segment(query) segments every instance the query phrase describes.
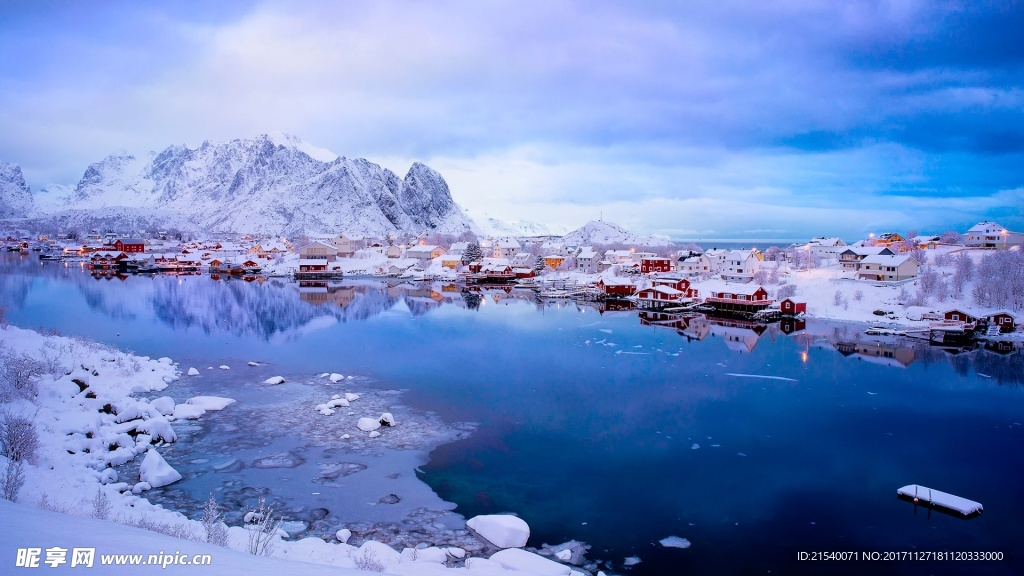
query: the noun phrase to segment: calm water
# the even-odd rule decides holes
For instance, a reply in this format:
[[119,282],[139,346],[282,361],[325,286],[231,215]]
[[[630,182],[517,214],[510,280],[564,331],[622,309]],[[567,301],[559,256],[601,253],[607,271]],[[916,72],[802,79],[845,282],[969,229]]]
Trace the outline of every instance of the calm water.
[[[388,286],[371,280],[350,282],[326,292],[276,280],[261,283],[216,282],[206,277],[94,279],[82,271],[3,255],[0,294],[11,323],[83,335],[143,354],[217,363],[263,359],[286,371],[305,373],[333,370],[364,375],[382,388],[407,388],[403,402],[420,410],[433,410],[446,422],[479,422],[475,434],[436,449],[420,477],[464,516],[513,510],[533,528],[532,545],[578,539],[593,545],[589,557],[608,561],[617,573],[628,555],[641,558],[631,574],[696,573],[1020,573],[1024,496],[1018,488],[1024,468],[1024,357],[1019,350],[1004,354],[978,350],[956,354],[907,341],[868,339],[858,326],[814,322],[788,336],[772,325],[762,332],[714,325],[682,335],[675,329],[642,326],[634,312],[600,312],[568,303],[544,307],[522,294],[494,291],[477,302],[446,286]],[[797,564],[798,550],[949,550],[1002,551],[1009,559],[1001,563]],[[895,498],[896,488],[914,482],[983,502],[986,513],[968,521],[921,509]],[[663,549],[657,540],[674,535],[691,540],[689,550]]]

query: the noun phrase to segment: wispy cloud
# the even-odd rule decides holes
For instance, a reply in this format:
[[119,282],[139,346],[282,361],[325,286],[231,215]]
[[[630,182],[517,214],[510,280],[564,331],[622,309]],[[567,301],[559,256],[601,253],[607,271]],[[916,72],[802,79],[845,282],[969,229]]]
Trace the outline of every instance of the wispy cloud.
[[769,230],[792,236],[830,232],[853,235],[877,226],[945,229],[998,213],[1009,227],[1024,228],[1024,215],[1011,209],[1024,182],[1024,44],[1017,39],[1024,20],[1020,3],[924,2],[645,3],[492,1],[488,2],[253,3],[153,5],[136,3],[64,6],[61,11],[17,6],[0,25],[0,123],[0,158],[21,163],[34,184],[75,180],[87,164],[118,148],[140,151],[282,130],[349,156],[364,156],[402,170],[413,160],[425,160],[446,175],[459,202],[492,213],[574,227],[604,210],[639,231],[679,235],[685,231]]

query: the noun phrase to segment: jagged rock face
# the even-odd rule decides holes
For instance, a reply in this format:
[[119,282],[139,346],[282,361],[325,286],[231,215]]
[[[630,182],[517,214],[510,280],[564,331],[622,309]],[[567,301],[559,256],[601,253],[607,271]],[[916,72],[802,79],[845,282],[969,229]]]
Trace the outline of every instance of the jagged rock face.
[[31,193],[25,181],[21,170],[18,165],[7,163],[0,163],[0,218],[20,217],[27,215],[33,206]]
[[416,233],[426,230],[460,235],[472,226],[452,199],[442,175],[417,162],[402,181],[391,171],[364,159],[335,158],[329,162],[321,153],[314,158],[298,138],[262,136],[249,140],[237,140],[214,144],[206,142],[196,150],[176,145],[141,159],[121,152],[89,167],[65,206],[58,209],[90,209],[120,207],[152,209],[181,215],[184,222],[209,231],[251,232],[274,234],[332,233],[340,232],[376,236],[398,233]]

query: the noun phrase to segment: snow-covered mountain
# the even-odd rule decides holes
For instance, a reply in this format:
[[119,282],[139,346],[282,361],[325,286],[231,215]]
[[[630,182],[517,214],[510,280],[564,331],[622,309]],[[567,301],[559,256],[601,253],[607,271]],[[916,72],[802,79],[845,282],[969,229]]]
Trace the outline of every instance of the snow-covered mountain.
[[69,190],[57,187],[47,190],[40,208],[45,207],[49,217],[68,222],[101,218],[112,213],[131,214],[136,221],[149,217],[167,227],[223,232],[247,232],[280,235],[338,232],[374,236],[398,233],[417,233],[427,230],[437,233],[462,234],[473,226],[453,200],[446,182],[439,173],[420,163],[414,163],[402,180],[389,170],[364,159],[348,159],[307,144],[292,136],[277,134],[219,143],[205,142],[196,149],[174,145],[160,152],[139,156],[118,152],[88,167],[78,184]]
[[464,213],[476,224],[476,232],[480,235],[494,237],[524,237],[554,235],[560,235],[567,231],[563,228],[556,228],[532,221],[520,220],[508,221],[493,217],[489,213],[464,209]]
[[574,245],[597,245],[620,244],[632,246],[646,246],[655,247],[671,245],[671,240],[653,236],[645,236],[634,234],[616,224],[601,220],[603,221],[590,221],[580,228],[566,234],[563,238],[564,243]]
[[0,162],[0,218],[20,217],[28,214],[32,208],[32,194],[25,181],[20,167],[14,164]]

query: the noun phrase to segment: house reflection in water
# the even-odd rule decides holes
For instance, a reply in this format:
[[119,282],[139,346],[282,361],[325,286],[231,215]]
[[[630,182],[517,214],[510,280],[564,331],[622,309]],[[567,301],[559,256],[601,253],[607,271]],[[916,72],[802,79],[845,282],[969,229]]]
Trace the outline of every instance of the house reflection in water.
[[643,310],[639,312],[640,323],[649,326],[672,328],[688,340],[702,341],[709,336],[721,337],[729,349],[740,352],[749,352],[755,347],[759,339],[768,329],[767,325],[738,318],[718,317],[710,317],[704,314],[691,312],[683,313],[661,312]]
[[846,357],[856,358],[878,364],[894,367],[906,367],[915,361],[915,351],[911,348],[898,346],[891,342],[846,342],[840,341],[835,344],[836,350]]
[[299,297],[304,302],[317,305],[332,303],[341,308],[345,308],[355,299],[356,291],[354,286],[344,286],[339,283],[322,280],[299,280]]

